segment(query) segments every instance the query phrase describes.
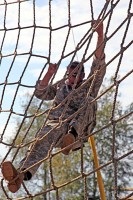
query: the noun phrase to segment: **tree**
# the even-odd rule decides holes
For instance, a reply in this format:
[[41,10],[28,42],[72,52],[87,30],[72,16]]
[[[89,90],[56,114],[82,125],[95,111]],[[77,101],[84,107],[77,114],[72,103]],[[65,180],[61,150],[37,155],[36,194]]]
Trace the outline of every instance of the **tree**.
[[[99,132],[95,135],[95,141],[98,154],[99,158],[100,164],[104,164],[111,160],[112,160],[112,153],[115,147],[115,155],[118,157],[131,150],[132,146],[132,135],[133,129],[131,125],[132,120],[133,122],[133,117],[129,115],[129,117],[119,121],[115,126],[115,138],[113,138],[113,129],[112,125],[111,125],[105,129]],[[112,116],[113,101],[114,95],[114,90],[111,90],[98,101],[97,121],[97,125],[95,130],[98,130],[109,123]],[[131,163],[129,157],[118,162],[117,171],[118,171],[117,175],[117,179],[118,185],[119,188],[128,187],[131,180],[132,174],[132,168]],[[106,194],[108,197],[108,199],[114,199],[112,190],[114,187],[114,168],[113,164],[112,164],[102,170],[103,177],[105,188]],[[132,104],[125,110],[123,110],[120,101],[117,100],[115,108],[114,116],[115,118],[113,119],[118,119],[133,110]],[[95,184],[95,180],[94,178],[93,184],[94,188],[92,190],[92,194],[94,198],[97,193],[97,185]],[[106,87],[104,86],[101,92],[105,91]],[[113,140],[115,140],[114,144],[114,148],[113,145]],[[118,192],[120,193],[120,189]]]
[[[46,116],[46,114],[41,115],[38,120],[38,117],[34,119],[34,115],[37,111],[40,103],[36,98],[34,98],[31,103],[27,111],[27,115],[29,115],[32,117],[26,118],[24,121],[22,117],[18,117],[15,119],[16,123],[14,133],[10,139],[9,138],[11,144],[14,140],[16,146],[23,145],[33,140],[35,135],[42,125]],[[26,186],[30,193],[33,195],[38,192],[47,188],[44,187],[50,187],[49,173],[47,167],[47,163],[44,162],[41,166],[39,170],[39,171],[30,182],[26,182]],[[20,161],[24,158],[26,153],[28,149],[28,146],[24,146],[24,147],[19,149],[19,151],[15,148],[12,149],[11,154],[11,158],[15,157],[14,161],[14,165],[18,168]],[[27,106],[31,97],[28,93],[27,93],[22,103],[22,108],[24,114],[27,107]],[[39,110],[40,115],[45,110],[47,110],[51,104],[50,102],[44,102]],[[36,200],[46,200],[46,194],[36,197]],[[17,194],[15,195],[19,197],[21,195],[25,195],[27,194],[23,192],[23,189],[20,189]],[[14,194],[10,194],[11,197]]]
[[[115,148],[115,153],[118,158],[126,152],[130,151],[132,147],[133,118],[131,115],[127,118],[125,118],[117,122],[115,128],[115,138],[113,136],[113,129],[112,125],[111,125],[99,132],[94,136],[98,155],[99,157],[99,161],[101,165],[106,163],[112,159],[113,152]],[[95,131],[108,124],[112,116],[113,103],[114,95],[114,90],[110,90],[106,95],[99,99],[98,103],[97,120],[97,125]],[[71,175],[71,180],[75,176],[80,174],[81,170],[80,157],[80,150],[77,155],[73,154],[69,155],[69,169],[66,163],[68,163],[67,157],[65,164],[62,170],[64,171],[63,176],[60,172],[60,167],[58,167],[63,165],[62,164],[58,165],[59,161],[55,164],[57,170],[54,171],[56,177],[58,177],[58,181],[64,181],[62,182],[68,181]],[[131,158],[128,157],[119,161],[117,166],[117,182],[118,188],[130,187],[130,183],[132,175],[132,167]],[[101,170],[103,177],[107,199],[114,199],[113,193],[113,189],[115,184],[114,180],[115,178],[114,169],[114,165],[112,164],[102,170]],[[75,181],[73,188],[69,185],[65,192],[63,187],[62,191],[63,195],[67,190],[66,200],[73,199],[77,193],[78,197],[76,195],[76,199],[83,199],[84,193],[83,185],[83,181],[79,181],[76,183]],[[84,149],[84,172],[88,172],[94,169],[94,162],[92,152],[88,143]],[[96,175],[95,173],[87,178],[89,195],[93,197],[93,199],[97,199],[99,195]],[[125,115],[133,110],[133,104],[129,105],[129,107],[125,110],[122,109],[121,102],[117,100],[114,115],[114,119],[118,119]],[[118,194],[125,192],[118,189]],[[106,87],[104,86],[101,92],[105,91]],[[113,145],[113,140],[115,139],[114,146]]]
[[[54,178],[54,183],[58,186],[68,182],[73,179],[81,175],[81,155],[80,150],[76,152],[72,152],[69,156],[65,156],[61,154],[56,155],[52,160],[52,170]],[[121,120],[116,124],[115,131],[115,151],[118,157],[127,151],[131,149],[131,141],[132,133],[133,129],[131,124],[133,119],[130,115],[128,118]],[[111,125],[94,135],[95,138],[96,146],[100,164],[104,164],[112,159],[113,145],[113,130]],[[111,90],[98,100],[97,123],[95,130],[98,130],[102,127],[110,122],[111,115],[112,111],[112,105],[114,92],[115,91]],[[43,191],[47,188],[48,189],[51,185],[48,163],[44,163],[39,169],[36,175],[30,183],[26,185],[29,191],[33,193],[37,193]],[[84,199],[84,180],[85,179],[81,178],[60,188],[58,192],[59,192],[60,199],[64,200],[80,200]],[[34,133],[42,126],[45,115],[36,118],[30,129],[28,134],[24,141],[23,138],[26,132],[32,121],[29,117],[23,124],[16,140],[15,141],[16,144],[21,144],[21,142],[30,141],[34,137]],[[128,187],[130,178],[132,173],[131,168],[132,167],[129,159],[125,159],[118,162],[117,177],[119,187]],[[110,165],[102,170],[101,170],[103,177],[107,199],[112,200],[114,199],[112,190],[114,185],[114,169],[113,165]],[[93,196],[93,199],[100,199],[98,189],[97,182],[97,178],[95,172],[93,174],[87,177],[85,186],[86,186],[87,195]],[[83,158],[84,173],[87,173],[95,168],[94,163],[92,152],[89,143],[86,143],[84,149],[83,154]],[[133,110],[133,104],[129,105],[129,107],[125,110],[122,109],[121,103],[117,100],[115,110],[115,118],[119,118],[125,114]],[[35,196],[35,200],[46,199],[44,200],[55,199],[56,192],[51,192],[46,195]],[[34,99],[27,113],[31,115],[37,110],[38,106],[38,99]],[[15,159],[15,163],[18,163],[24,155],[26,148],[22,148],[19,152]],[[50,106],[50,102],[44,102],[40,112],[46,110]],[[23,120],[17,119],[15,135],[19,129],[22,121]],[[28,102],[24,102],[22,106],[25,111]],[[15,152],[13,150],[10,155],[13,156]],[[103,90],[107,89],[104,85]],[[22,194],[21,190],[18,195]]]

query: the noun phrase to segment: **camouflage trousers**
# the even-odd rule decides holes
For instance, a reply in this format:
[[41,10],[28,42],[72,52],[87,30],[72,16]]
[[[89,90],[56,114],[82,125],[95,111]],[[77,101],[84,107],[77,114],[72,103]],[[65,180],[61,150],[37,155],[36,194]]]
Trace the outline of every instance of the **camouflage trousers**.
[[[21,161],[20,166],[20,170],[27,169],[33,176],[37,170],[40,165],[42,160],[47,157],[47,156],[52,145],[54,146],[52,147],[59,147],[59,149],[62,145],[62,141],[63,137],[68,131],[70,126],[72,126],[76,131],[79,137],[80,134],[87,135],[89,135],[92,131],[95,125],[95,121],[96,107],[95,103],[91,104],[89,104],[85,107],[84,108],[81,113],[80,113],[74,118],[70,121],[69,122],[65,122],[60,125],[57,121],[53,120],[49,120],[49,122],[37,133],[35,138],[36,140],[30,147],[25,158]],[[91,97],[90,102],[92,99]]]
[[[69,125],[68,123],[65,123],[58,127],[59,123],[52,121],[51,123],[51,121],[46,125],[36,134],[35,139],[36,139],[34,143],[30,146],[28,150],[25,158],[20,162],[20,166],[19,167],[20,171],[26,169],[33,175],[35,174],[41,163],[41,159],[42,160],[47,157],[48,153],[51,148],[51,144],[52,145],[55,147],[56,147],[60,148],[62,144],[62,140],[63,136],[67,133]],[[39,161],[40,163],[38,163]],[[29,167],[29,171],[28,169]]]

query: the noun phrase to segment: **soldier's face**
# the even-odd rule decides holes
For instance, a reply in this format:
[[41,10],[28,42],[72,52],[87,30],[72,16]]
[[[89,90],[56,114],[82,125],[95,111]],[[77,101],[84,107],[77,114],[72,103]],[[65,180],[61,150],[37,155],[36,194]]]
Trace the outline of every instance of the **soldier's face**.
[[[84,73],[81,73],[79,76],[77,75],[78,74],[78,72],[75,72],[72,74],[71,77],[68,77],[68,82],[69,82],[69,85],[73,85],[76,81],[78,85],[83,80],[84,77]],[[73,69],[72,69],[71,68],[68,70],[68,76],[72,73]],[[77,77],[77,80],[76,80]],[[77,76],[78,76],[78,77]]]

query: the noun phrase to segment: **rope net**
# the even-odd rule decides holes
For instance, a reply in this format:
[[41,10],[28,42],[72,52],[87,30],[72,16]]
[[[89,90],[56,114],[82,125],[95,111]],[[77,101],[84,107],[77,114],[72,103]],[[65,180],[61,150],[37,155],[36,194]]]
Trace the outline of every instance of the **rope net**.
[[[107,77],[113,76],[113,82],[101,93],[96,97],[94,101],[98,101],[113,88],[115,92],[112,104],[112,111],[110,115],[110,121],[104,126],[94,131],[89,136],[88,140],[93,136],[97,136],[100,132],[112,127],[112,145],[111,159],[106,162],[85,171],[84,151],[83,147],[80,151],[80,155],[79,160],[81,169],[79,175],[75,177],[58,184],[54,176],[56,165],[53,164],[59,155],[63,156],[61,150],[55,151],[51,148],[48,156],[41,161],[41,163],[46,163],[48,176],[51,184],[46,185],[46,187],[34,193],[33,189],[36,185],[32,186],[32,191],[27,187],[27,183],[23,183],[23,187],[21,192],[17,197],[9,192],[6,187],[5,182],[1,175],[1,198],[10,199],[67,199],[65,196],[60,198],[60,191],[62,188],[66,197],[65,188],[69,185],[74,185],[76,181],[82,181],[82,191],[84,191],[84,195],[82,199],[89,199],[89,185],[88,178],[101,170],[108,170],[109,165],[113,166],[113,172],[112,176],[114,181],[112,187],[112,199],[132,199],[133,193],[132,188],[123,188],[123,192],[119,194],[120,188],[118,188],[118,167],[119,163],[131,157],[133,150],[128,151],[118,155],[116,151],[116,127],[118,123],[128,119],[133,115],[133,110],[131,110],[119,118],[115,117],[116,102],[119,97],[119,91],[121,90],[125,93],[122,88],[127,79],[131,81],[133,73],[133,69],[131,64],[132,58],[131,54],[133,49],[132,46],[133,42],[132,37],[132,0],[126,2],[118,0],[104,1],[101,2],[89,0],[83,1],[63,1],[52,0],[47,2],[38,0],[29,1],[25,0],[0,0],[0,48],[1,66],[0,70],[1,114],[1,137],[0,141],[1,149],[6,149],[2,154],[1,163],[9,158],[13,162],[18,159],[20,150],[27,148],[31,144],[37,142],[33,137],[29,139],[29,133],[34,125],[36,119],[47,117],[49,110],[44,109],[43,102],[38,100],[37,107],[33,114],[27,114],[34,100],[34,92],[37,76],[38,80],[42,78],[49,63],[56,62],[59,67],[57,72],[51,81],[52,84],[60,75],[62,78],[62,70],[61,66],[67,66],[72,60],[78,60],[86,66],[90,66],[95,52],[95,31],[92,30],[91,22],[95,19],[100,19],[104,23],[106,63],[107,69]],[[24,112],[20,106],[20,98],[24,99],[25,91],[31,94]],[[14,127],[14,117],[19,118],[21,122],[17,128],[16,133],[11,142],[9,138]],[[16,141],[21,134],[21,130],[25,125],[28,120],[31,123],[26,128],[21,141],[16,143]],[[125,6],[121,14],[120,6],[125,3]],[[75,7],[77,8],[78,16],[75,13]],[[106,199],[106,197],[101,195],[101,199]],[[88,76],[88,67],[85,72]],[[73,154],[64,159],[69,159]],[[112,50],[112,44],[116,47]],[[54,192],[54,198],[50,197]],[[72,97],[69,94],[69,101]],[[118,18],[118,23],[116,20],[116,15]],[[67,111],[67,103],[65,108]]]

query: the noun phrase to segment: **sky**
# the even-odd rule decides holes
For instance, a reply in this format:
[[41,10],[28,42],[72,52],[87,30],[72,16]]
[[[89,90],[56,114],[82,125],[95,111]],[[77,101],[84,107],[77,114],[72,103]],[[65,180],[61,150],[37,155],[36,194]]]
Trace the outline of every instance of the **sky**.
[[[13,107],[13,111],[24,114],[21,105],[25,95],[28,91],[31,95],[34,91],[34,87],[47,61],[46,57],[48,57],[50,51],[50,62],[54,63],[58,63],[61,58],[68,31],[68,0],[51,0],[51,25],[50,21],[49,0],[37,0],[21,1],[20,5],[17,0],[0,0],[0,51],[3,56],[0,65],[0,95],[2,100],[1,105],[2,111],[6,111],[0,113],[0,134],[4,133],[3,141],[6,142],[9,137],[11,136],[14,131],[16,119],[17,116],[12,114],[10,120],[8,120],[10,112],[7,111]],[[65,50],[64,55],[66,55],[75,50],[76,46],[87,32],[90,27],[90,23],[85,23],[83,22],[91,21],[92,17],[90,2],[89,0],[70,0],[70,19],[71,25],[76,27],[71,29]],[[113,12],[111,18],[109,25],[107,36],[108,37],[114,32],[127,16],[129,1],[124,0],[120,0]],[[118,32],[116,32],[112,38],[108,41],[105,48],[106,62],[107,63],[120,51],[122,40],[123,39],[127,23],[125,23]],[[124,110],[129,104],[133,102],[133,72],[120,84],[118,92],[122,96],[118,97],[121,101]],[[133,69],[133,45],[131,45],[124,53],[120,66],[118,77],[121,78]],[[65,72],[67,66],[71,60],[73,54],[62,59],[56,76],[54,82],[62,78]],[[92,0],[94,19],[97,19],[101,11],[105,4],[106,0]],[[114,76],[117,68],[120,56],[107,66],[107,70],[104,81]],[[133,20],[131,17],[130,25],[125,38],[124,47],[133,40]],[[95,32],[85,57],[86,59],[95,50],[97,38],[97,34]],[[83,57],[86,46],[86,43],[77,53],[74,59],[80,61]],[[92,61],[92,56],[85,64],[86,78],[89,74]],[[0,144],[0,156],[2,159],[9,149],[4,145]],[[30,86],[30,88],[20,86],[18,89],[18,84],[13,84],[7,85],[4,89],[4,84],[5,80],[9,83],[17,83],[19,80],[24,85]],[[104,20],[104,31],[106,30],[109,17]],[[50,41],[50,32],[49,28],[50,24],[52,28],[51,36],[51,44]],[[48,65],[46,67],[41,77],[46,73]],[[31,46],[32,48],[32,54],[37,56],[30,56]],[[110,2],[107,11],[112,7]],[[133,13],[133,4],[130,12]],[[5,2],[10,3],[6,7]],[[18,25],[21,28],[19,33]],[[36,28],[32,28],[35,23]],[[16,49],[17,57],[14,53]],[[35,10],[33,5],[35,1]],[[82,23],[80,26],[74,26]],[[8,126],[5,126],[7,122],[8,121]],[[45,57],[37,57],[38,55]],[[16,96],[15,100],[13,103],[14,97]],[[118,2],[116,0],[112,2]],[[16,45],[18,40],[18,45]]]
[[[49,28],[50,24],[49,9],[49,1],[43,0],[35,0],[35,10],[33,6],[34,1],[22,1],[20,4],[20,14],[19,11],[19,4],[17,0],[6,0],[7,3],[12,3],[5,6],[4,4],[5,0],[0,0],[0,40],[1,52],[3,57],[1,62],[0,71],[0,94],[2,98],[3,90],[4,90],[4,94],[2,104],[2,110],[10,110],[12,106],[14,111],[22,113],[21,103],[26,93],[28,92],[32,94],[34,90],[33,88],[43,68],[47,61],[47,59],[35,56],[30,57],[31,45],[32,47],[32,53],[36,55],[48,57],[50,51],[50,62],[57,63],[61,58],[68,31],[68,26],[62,27],[68,24],[68,0],[51,0],[51,24],[52,30],[51,44],[50,41],[50,32]],[[84,22],[91,21],[92,17],[91,9],[89,0],[70,0],[70,11],[71,25],[73,26]],[[127,12],[129,4],[129,1],[121,0],[116,7],[112,15],[107,34],[108,37],[114,32],[127,16]],[[74,50],[76,46],[87,32],[90,27],[90,23],[86,23],[75,27],[71,30],[67,43],[64,55],[67,55]],[[120,50],[123,37],[127,23],[125,23],[121,28],[107,43],[105,48],[106,58],[106,62],[109,62]],[[133,72],[121,83],[118,91],[121,96],[121,102],[124,110],[133,100],[133,94],[132,90],[133,80]],[[132,54],[133,50],[133,44],[124,53],[118,74],[119,78],[121,78],[133,69],[133,58]],[[54,82],[62,78],[65,72],[67,66],[71,60],[73,53],[69,56],[66,56],[61,62],[56,76]],[[110,77],[114,76],[119,62],[119,57],[112,62],[112,63],[108,65],[105,79],[109,79]],[[106,1],[93,0],[93,9],[94,19],[97,19]],[[5,132],[5,139],[11,135],[14,129],[15,121],[15,116],[12,115]],[[2,112],[0,116],[0,132],[2,133],[9,116],[9,112]],[[131,19],[130,25],[125,38],[124,46],[125,46],[132,41],[133,25],[133,20]],[[85,57],[88,58],[89,56],[95,49],[97,37],[95,32]],[[14,104],[13,101],[18,85],[16,84],[7,85],[5,89],[3,84],[6,80],[9,83],[14,83],[20,81],[25,85],[31,86],[31,88],[23,87],[19,87]],[[86,46],[85,45],[76,53],[75,60],[81,61]],[[92,61],[91,57],[85,64],[86,78],[89,73]],[[106,30],[109,17],[104,20],[104,30]],[[17,51],[16,49],[18,55],[15,58],[14,54],[16,46],[18,40]],[[47,65],[42,75],[44,75],[47,69]],[[107,12],[110,9],[111,5],[109,4]],[[133,4],[130,11],[133,12]],[[32,28],[35,23],[36,29]],[[21,29],[19,33],[18,24]],[[0,144],[0,147],[5,148]],[[4,27],[6,27],[6,33]]]

